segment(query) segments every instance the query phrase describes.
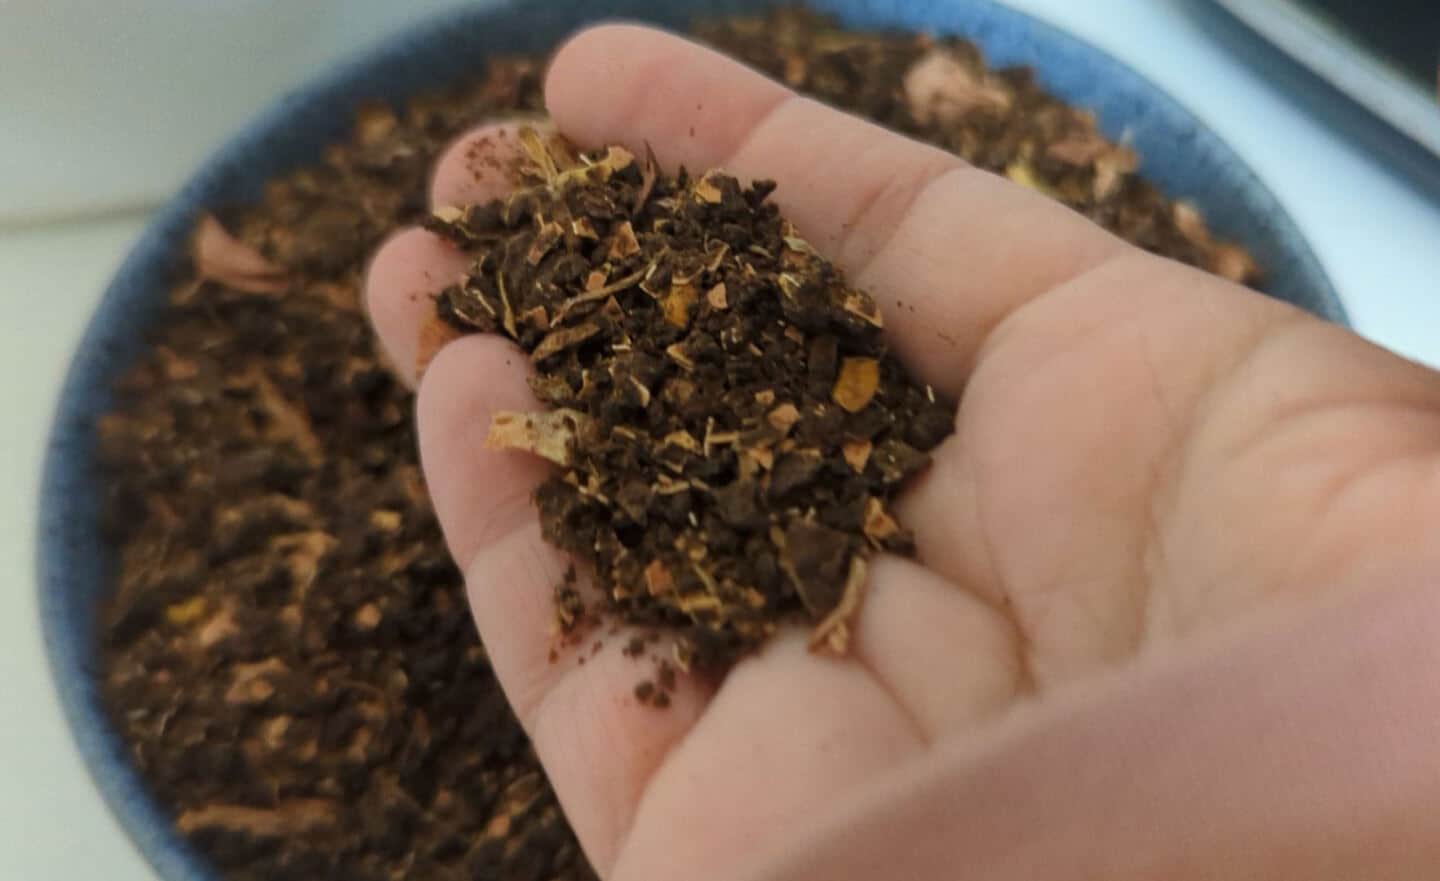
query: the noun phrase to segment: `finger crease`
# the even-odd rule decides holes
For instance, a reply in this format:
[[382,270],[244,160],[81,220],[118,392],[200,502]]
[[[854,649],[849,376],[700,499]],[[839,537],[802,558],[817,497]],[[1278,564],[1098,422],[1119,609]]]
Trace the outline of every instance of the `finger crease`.
[[[915,206],[930,189],[954,173],[973,173],[975,169],[957,158],[946,154],[938,154],[922,160],[906,171],[890,176],[867,188],[842,225],[836,253],[851,276],[857,278],[865,272],[876,258],[889,247]],[[851,251],[861,251],[852,256]]]
[[818,103],[787,90],[770,100],[768,106],[758,114],[754,122],[734,149],[730,151],[723,161],[718,164],[722,167],[728,167],[734,164],[737,158],[749,151],[769,126],[798,104]]

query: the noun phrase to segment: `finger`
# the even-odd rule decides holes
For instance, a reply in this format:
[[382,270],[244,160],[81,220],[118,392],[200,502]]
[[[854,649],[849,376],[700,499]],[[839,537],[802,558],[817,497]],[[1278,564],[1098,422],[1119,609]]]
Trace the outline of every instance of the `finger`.
[[370,321],[383,351],[397,375],[408,385],[414,386],[423,349],[434,348],[422,341],[422,331],[435,316],[435,296],[462,277],[469,263],[466,257],[446,241],[421,228],[408,228],[393,235],[379,247],[367,271],[364,286],[364,301]]
[[590,633],[557,659],[555,592],[570,562],[543,541],[530,494],[550,470],[542,460],[516,452],[486,448],[485,439],[496,411],[542,409],[524,383],[529,361],[512,343],[494,336],[471,336],[454,342],[440,353],[424,376],[417,404],[421,454],[433,503],[451,551],[465,571],[470,604],[495,673],[550,773],[563,807],[593,863],[603,871],[628,825],[642,788],[671,745],[687,731],[706,703],[707,688],[692,678],[680,677],[663,712],[637,702],[635,685],[655,675],[655,659],[626,657],[627,634]]
[[517,163],[522,156],[517,134],[522,124],[545,125],[537,120],[528,123],[513,120],[504,122],[483,124],[464,133],[443,151],[435,166],[430,187],[430,200],[433,207],[479,204],[503,197],[522,182]]
[[[380,246],[366,273],[364,301],[373,327],[392,366],[404,381],[413,386],[421,365],[455,335],[435,323],[434,296],[463,277],[470,260],[448,242],[425,230],[413,227],[397,233]],[[432,206],[472,204],[502,197],[518,182],[514,161],[519,156],[515,134],[519,123],[485,124],[464,134],[443,153],[431,182]]]
[[956,395],[985,337],[1013,310],[1048,289],[1134,249],[1049,198],[968,166],[957,158],[803,98],[727,58],[671,35],[640,27],[610,25],[586,31],[565,44],[553,60],[546,83],[546,102],[560,130],[587,147],[616,141],[638,150],[648,144],[664,162],[698,168],[721,166],[743,178],[774,178],[780,184],[774,198],[805,236],[881,300],[895,345],[925,380]]
[[530,494],[548,473],[548,465],[541,459],[518,452],[488,448],[486,442],[492,418],[498,411],[538,411],[544,408],[527,387],[528,357],[509,340],[493,335],[471,335],[457,341],[438,354],[420,387],[416,406],[422,461],[428,482],[428,491],[453,558],[463,566],[475,557],[479,549],[537,521]]
[[1272,878],[1407,880],[1430,877],[1440,855],[1440,764],[1433,745],[1440,732],[1440,646],[1433,637],[1440,620],[1440,593],[1417,583],[1381,593],[1357,595],[1298,617],[1272,616],[1242,635],[1175,655],[1148,669],[1136,668],[1017,718],[975,741],[944,748],[805,827],[762,870],[704,876],[774,881],[950,877],[957,865],[984,879],[1143,879],[1261,881]]
[[871,564],[871,584],[856,628],[855,659],[866,668],[913,720],[927,743],[970,730],[1004,710],[1029,689],[1028,672],[1023,662],[1021,645],[1012,622],[992,606],[916,561],[882,555]]
[[1195,270],[1149,260],[1124,260],[1063,286],[1015,318],[991,343],[960,405],[956,433],[933,452],[933,466],[897,501],[897,514],[914,529],[923,564],[1005,608],[1025,635],[1026,662],[1039,690],[1126,660],[1143,645],[1177,639],[1236,617],[1276,598],[1318,598],[1346,567],[1390,558],[1357,551],[1355,538],[1373,536],[1364,523],[1385,524],[1387,546],[1424,547],[1394,535],[1395,516],[1409,497],[1398,479],[1367,516],[1358,506],[1337,517],[1337,489],[1388,462],[1405,461],[1432,448],[1437,398],[1434,375],[1278,301],[1256,296]]
[[637,812],[633,835],[627,840],[612,874],[616,880],[685,878],[738,863],[745,856],[780,841],[847,792],[923,752],[924,742],[905,712],[860,664],[810,653],[805,633],[790,632],[773,639],[758,655],[742,662],[730,673],[704,715],[656,774]]

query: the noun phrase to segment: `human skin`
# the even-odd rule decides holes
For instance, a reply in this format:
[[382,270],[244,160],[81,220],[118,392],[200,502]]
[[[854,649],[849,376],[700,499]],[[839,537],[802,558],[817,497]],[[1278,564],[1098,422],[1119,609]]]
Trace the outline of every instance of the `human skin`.
[[[782,634],[713,688],[683,678],[667,711],[635,702],[636,667],[617,650],[552,662],[552,595],[566,562],[542,540],[529,495],[548,466],[524,455],[483,446],[492,413],[539,407],[524,383],[529,359],[505,339],[473,335],[445,344],[422,372],[417,407],[421,455],[432,497],[496,671],[594,867],[608,879],[1141,879],[1429,879],[1440,850],[1440,597],[1440,376],[1287,305],[1134,248],[1058,204],[941,152],[814,103],[716,54],[655,30],[613,24],[578,34],[558,53],[546,78],[546,105],[560,131],[583,146],[651,147],[664,164],[776,179],[775,201],[807,238],[883,304],[890,342],[920,378],[960,400],[956,429],[897,507],[918,538],[918,560],[877,559],[849,659],[812,655],[801,632]],[[370,266],[366,298],[379,336],[400,373],[414,382],[432,295],[463,272],[466,260],[428,232],[412,228],[387,240]],[[493,199],[513,185],[491,159],[513,149],[513,128],[491,126],[462,138],[438,164],[431,192],[435,205]]]

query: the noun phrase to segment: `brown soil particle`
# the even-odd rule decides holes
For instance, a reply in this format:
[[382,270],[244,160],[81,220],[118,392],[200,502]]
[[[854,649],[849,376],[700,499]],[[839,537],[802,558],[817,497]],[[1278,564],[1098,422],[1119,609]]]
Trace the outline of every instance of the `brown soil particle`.
[[[226,881],[338,878],[431,881],[582,881],[593,877],[480,646],[419,475],[410,399],[378,354],[359,304],[366,257],[386,234],[425,217],[427,171],[444,144],[478,121],[540,110],[541,58],[496,59],[471,87],[360,112],[353,135],[315,163],[271,182],[259,203],[197,224],[193,272],[176,284],[144,355],[117,381],[114,411],[97,421],[104,533],[117,552],[113,594],[101,611],[99,689],[131,758],[180,833]],[[606,538],[616,582],[637,592],[625,612],[658,626],[690,628],[703,657],[724,658],[765,628],[772,606],[810,624],[818,642],[842,651],[864,572],[856,548],[906,544],[886,502],[940,430],[867,423],[867,414],[907,412],[915,391],[887,356],[870,312],[833,308],[841,283],[801,247],[792,247],[758,191],[715,176],[644,183],[645,161],[611,169],[621,206],[637,218],[604,217],[585,256],[583,300],[561,312],[550,299],[499,302],[481,277],[471,297],[450,297],[458,321],[490,322],[543,354],[537,394],[556,408],[501,429],[498,442],[540,447],[544,437],[612,426],[598,441],[544,448],[581,482],[551,481],[542,504],[575,520],[566,531],[585,560],[596,553],[583,539]],[[1168,201],[1133,171],[1133,155],[1098,136],[1090,118],[1042,93],[1025,70],[987,70],[971,45],[905,33],[850,33],[813,14],[791,11],[702,25],[701,37],[825,100],[941,146],[1062,200],[1144,248],[1253,283],[1259,274],[1242,248],[1214,241],[1194,207]],[[653,659],[651,705],[666,703],[684,659],[646,632],[614,639],[628,656]],[[525,266],[559,279],[585,225],[533,234]],[[666,199],[707,234],[675,243],[661,266],[651,226]],[[764,357],[730,363],[734,332],[807,368],[779,376]],[[696,406],[721,381],[751,395],[711,423]],[[581,492],[600,473],[650,477],[605,485],[603,502]],[[620,332],[666,345],[614,358]],[[558,590],[577,621],[587,613],[572,575]],[[431,353],[457,331],[437,321],[425,346]],[[725,603],[707,613],[708,577]],[[758,549],[739,562],[733,543]],[[786,294],[779,277],[806,281]]]

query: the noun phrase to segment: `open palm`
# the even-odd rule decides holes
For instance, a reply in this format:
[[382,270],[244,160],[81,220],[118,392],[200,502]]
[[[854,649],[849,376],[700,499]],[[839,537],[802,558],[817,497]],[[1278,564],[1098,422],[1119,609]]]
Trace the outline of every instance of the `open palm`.
[[[433,498],[495,667],[593,863],[605,878],[914,877],[963,850],[967,877],[1010,878],[1408,877],[1373,873],[1403,832],[1408,855],[1440,846],[1437,829],[1395,823],[1395,815],[1440,802],[1436,760],[1424,757],[1425,785],[1365,789],[1332,769],[1333,805],[1305,788],[1315,770],[1370,751],[1353,729],[1384,719],[1390,702],[1438,700],[1412,691],[1416,665],[1440,660],[1425,638],[1440,616],[1423,587],[1440,568],[1440,386],[1437,376],[1285,305],[1135,249],[1051,201],[931,149],[811,102],[717,55],[656,31],[613,25],[583,33],[559,53],[546,83],[549,109],[561,131],[583,145],[651,146],[664,163],[777,179],[776,201],[807,237],[882,303],[894,346],[921,378],[961,400],[956,432],[899,506],[920,547],[919,560],[878,559],[849,660],[814,656],[792,632],[740,664],[716,691],[686,680],[663,713],[634,701],[637,667],[617,650],[552,662],[552,591],[566,565],[542,540],[529,496],[545,464],[482,445],[493,411],[539,408],[524,383],[527,358],[501,338],[470,337],[444,345],[425,370],[417,404],[423,459]],[[401,371],[415,372],[430,297],[465,268],[464,259],[426,232],[411,229],[389,240],[372,264],[367,295],[378,332]],[[438,205],[494,198],[508,186],[492,154],[508,149],[503,126],[471,134],[439,164],[432,196]],[[1394,730],[1382,734],[1389,755],[1419,755],[1436,728]],[[1251,835],[1257,818],[1286,832],[1272,845]]]

